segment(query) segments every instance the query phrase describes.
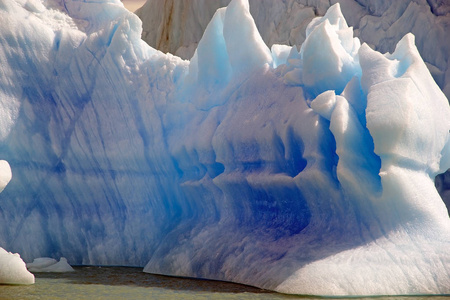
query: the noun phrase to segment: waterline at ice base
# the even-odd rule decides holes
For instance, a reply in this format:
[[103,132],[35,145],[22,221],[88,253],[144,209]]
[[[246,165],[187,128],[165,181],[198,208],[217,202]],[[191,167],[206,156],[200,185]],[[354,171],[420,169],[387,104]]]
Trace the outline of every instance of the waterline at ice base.
[[13,177],[0,196],[0,247],[19,254],[28,263],[39,257],[65,257],[71,264],[141,266],[151,273],[232,281],[285,293],[329,296],[450,294],[450,221],[446,207],[434,185],[434,177],[450,168],[450,109],[448,101],[434,81],[414,44],[414,35],[406,34],[392,54],[380,54],[353,37],[337,3],[322,17],[314,19],[307,28],[305,43],[297,46],[276,45],[269,49],[260,37],[245,0],[235,0],[214,14],[190,62],[155,50],[141,40],[141,21],[117,0],[100,2],[0,0],[0,157],[10,164]]

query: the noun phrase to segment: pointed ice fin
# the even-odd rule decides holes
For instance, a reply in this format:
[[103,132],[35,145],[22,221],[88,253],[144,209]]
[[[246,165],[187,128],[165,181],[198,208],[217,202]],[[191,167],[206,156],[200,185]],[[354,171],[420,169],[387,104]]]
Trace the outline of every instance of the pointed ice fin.
[[225,14],[223,31],[229,58],[234,74],[238,75],[247,72],[249,73],[260,68],[265,64],[272,65],[272,57],[269,49],[264,42],[258,31],[255,23],[250,13],[249,8],[248,0],[233,0],[228,6]]
[[301,56],[303,60],[303,81],[308,92],[314,97],[327,90],[335,90],[338,94],[342,92],[344,88],[353,76],[360,74],[360,69],[358,60],[357,51],[360,47],[360,43],[358,39],[353,37],[353,29],[349,28],[340,10],[340,6],[337,4],[330,8],[324,17],[314,19],[307,29],[307,37],[301,48]]
[[222,8],[217,10],[207,27],[191,61],[189,71],[189,76],[199,84],[201,84],[208,89],[214,88],[216,85],[220,84],[227,83],[231,75],[231,67],[223,33],[223,24],[226,8]]
[[322,23],[326,20],[337,30],[341,30],[349,28],[345,19],[341,11],[339,3],[336,3],[329,8],[326,13],[323,17],[317,17],[311,21],[311,22],[307,27],[306,32],[306,36],[308,36],[318,25]]

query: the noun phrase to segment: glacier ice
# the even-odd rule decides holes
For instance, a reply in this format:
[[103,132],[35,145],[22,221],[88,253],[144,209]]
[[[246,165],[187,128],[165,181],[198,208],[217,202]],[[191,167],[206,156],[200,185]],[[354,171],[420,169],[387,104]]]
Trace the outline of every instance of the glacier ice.
[[155,50],[141,40],[141,21],[117,0],[91,2],[18,0],[0,2],[0,51],[0,157],[8,161],[15,176],[0,196],[0,246],[19,253],[27,262],[39,257],[65,257],[74,264],[145,266],[145,272],[233,281],[287,293],[325,295],[450,294],[449,270],[450,222],[445,206],[432,181],[450,167],[450,106],[417,51],[412,34],[404,36],[393,53],[381,54],[355,39],[337,4],[309,25],[305,42],[300,46],[271,46],[271,50],[261,41],[246,0],[233,0],[229,6],[218,10],[205,32],[191,61]]

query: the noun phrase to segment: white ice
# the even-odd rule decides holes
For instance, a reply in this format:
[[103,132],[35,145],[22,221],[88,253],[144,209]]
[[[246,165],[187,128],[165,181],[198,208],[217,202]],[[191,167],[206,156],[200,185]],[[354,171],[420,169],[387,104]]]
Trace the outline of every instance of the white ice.
[[0,247],[0,284],[33,284],[35,281],[34,275],[27,271],[26,266],[24,262],[21,258],[19,254],[7,252],[7,251]]
[[29,271],[34,273],[39,272],[53,272],[57,273],[66,272],[73,272],[74,270],[68,263],[67,259],[63,257],[58,261],[55,259],[47,257],[43,257],[39,258],[35,258],[32,263],[27,263],[26,266],[28,270]]
[[[27,271],[25,264],[18,253],[11,253],[7,251],[0,247],[0,284],[33,284],[35,280],[34,275]],[[4,189],[11,179],[12,175],[10,166],[7,161],[0,160],[0,192],[4,190]]]
[[12,177],[11,169],[9,164],[8,162],[4,160],[0,160],[0,191],[1,193],[10,181]]

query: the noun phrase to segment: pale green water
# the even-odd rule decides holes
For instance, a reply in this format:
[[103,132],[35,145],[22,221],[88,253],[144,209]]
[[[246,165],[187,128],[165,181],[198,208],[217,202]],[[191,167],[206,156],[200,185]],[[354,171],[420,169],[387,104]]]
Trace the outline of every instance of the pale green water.
[[[324,299],[279,294],[255,288],[232,283],[161,276],[143,273],[142,269],[134,268],[109,267],[105,268],[93,267],[76,268],[76,272],[70,273],[42,273],[36,274],[36,284],[28,286],[16,286],[0,285],[0,300],[11,299],[87,299],[91,300],[102,299],[137,299],[236,299]],[[368,299],[409,300],[442,300],[447,297],[380,297]]]

